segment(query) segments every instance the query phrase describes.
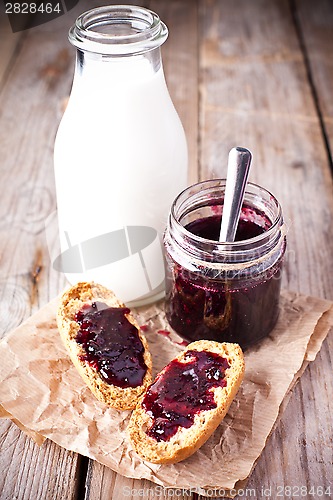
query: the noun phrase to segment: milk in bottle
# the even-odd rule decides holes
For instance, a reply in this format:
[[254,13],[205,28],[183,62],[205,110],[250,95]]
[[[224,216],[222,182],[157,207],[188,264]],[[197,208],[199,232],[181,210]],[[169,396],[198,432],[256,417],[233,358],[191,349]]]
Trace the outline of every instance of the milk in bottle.
[[160,46],[167,38],[167,29],[155,13],[141,7],[125,6],[108,6],[91,10],[81,15],[70,31],[69,39],[77,48],[76,68],[70,98],[56,137],[54,158],[61,254],[54,264],[56,268],[64,272],[71,283],[93,280],[110,288],[125,302],[136,305],[152,302],[164,294],[164,267],[161,238],[172,201],[186,185],[187,171],[187,151],[185,135],[181,123],[172,103],[165,81],[160,52]]

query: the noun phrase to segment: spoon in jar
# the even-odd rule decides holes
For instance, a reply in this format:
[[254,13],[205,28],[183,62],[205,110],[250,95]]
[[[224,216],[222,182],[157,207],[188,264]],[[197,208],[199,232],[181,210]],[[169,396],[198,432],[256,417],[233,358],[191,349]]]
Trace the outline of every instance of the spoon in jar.
[[252,154],[248,149],[240,147],[235,147],[229,151],[227,177],[221,225],[219,242],[232,242],[234,241],[239,219],[250,167],[252,158]]

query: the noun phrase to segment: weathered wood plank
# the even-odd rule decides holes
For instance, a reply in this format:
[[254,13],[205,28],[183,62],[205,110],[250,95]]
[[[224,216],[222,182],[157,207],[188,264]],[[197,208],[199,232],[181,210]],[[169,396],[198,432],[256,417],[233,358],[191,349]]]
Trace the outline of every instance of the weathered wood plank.
[[76,498],[78,478],[77,455],[66,451],[48,440],[41,448],[37,446],[30,438],[24,436],[18,428],[7,420],[2,420],[0,424],[0,438],[1,454],[0,495],[3,500],[16,498],[20,500],[41,499],[46,499],[50,498],[59,500]]
[[[251,148],[255,157],[250,180],[263,185],[274,192],[282,204],[289,228],[288,239],[289,243],[285,266],[284,286],[306,293],[333,298],[332,270],[333,228],[330,221],[333,208],[332,181],[320,124],[308,79],[303,56],[288,1],[247,1],[202,0],[200,11],[201,30],[200,81],[202,123],[200,161],[202,178],[225,176],[228,150],[236,144]],[[276,498],[279,487],[314,487],[329,486],[333,475],[331,434],[332,430],[331,416],[332,412],[330,366],[332,354],[332,335],[325,343],[315,362],[306,371],[297,387],[279,424],[269,441],[247,485],[255,489],[258,497],[262,487],[271,489],[272,498]]]
[[198,180],[198,52],[198,16],[197,1],[189,0],[173,0],[166,2],[162,0],[149,0],[148,7],[157,12],[162,20],[166,23],[169,29],[169,37],[162,49],[163,65],[169,90],[173,101],[182,121],[187,138],[189,154],[189,164],[188,181],[190,185]]
[[291,2],[295,10],[296,21],[298,22],[301,33],[301,37],[305,48],[311,73],[312,80],[322,117],[330,147],[331,155],[333,150],[333,58],[333,12],[332,3],[328,0],[322,0],[315,2],[308,0]]
[[[227,152],[235,143],[251,147],[255,156],[252,179],[272,189],[281,201],[291,225],[286,265],[285,286],[305,292],[333,298],[331,278],[332,228],[330,221],[333,204],[331,192],[332,187],[323,140],[300,48],[287,1],[251,1],[200,0],[200,81],[201,103],[200,110],[201,178],[225,175]],[[45,218],[55,208],[52,159],[53,138],[62,112],[62,103],[69,93],[72,76],[74,54],[67,42],[67,29],[79,12],[99,2],[80,2],[76,10],[53,22],[30,31],[13,65],[0,97],[0,133],[1,141],[0,226],[1,245],[0,264],[0,322],[3,332],[14,327],[63,288],[64,280],[50,266],[49,250],[44,231]],[[331,371],[332,335],[316,360],[303,376],[278,427],[272,436],[247,485],[255,489],[259,498],[262,487],[272,488],[272,499],[276,496],[278,486],[328,486],[332,480],[332,458],[330,438],[332,434],[332,381],[326,377]],[[40,450],[9,422],[3,421],[0,426],[2,480],[0,488],[8,498],[75,498],[78,457],[48,442]],[[198,99],[196,88],[198,67],[196,26],[197,2],[184,2],[186,17],[182,1],[160,2],[144,2],[159,13],[169,26],[170,38],[163,50],[164,64],[171,95],[183,121],[189,139],[192,181],[196,178],[197,153]],[[132,490],[148,491],[159,498],[153,483],[127,480],[91,460],[87,483],[87,498],[123,498],[122,493]],[[49,223],[50,249],[58,252],[56,225]],[[38,459],[36,468],[28,470],[36,455]],[[47,463],[47,473],[42,472]]]
[[166,490],[160,486],[147,480],[136,480],[127,478],[118,474],[96,462],[90,461],[88,470],[86,490],[85,500],[108,500],[112,498],[112,500],[136,500],[139,498],[155,499],[192,500],[194,496],[189,493],[184,492],[180,489],[172,489]]
[[[331,276],[333,264],[330,258],[332,241],[331,236],[330,214],[333,207],[332,182],[319,122],[306,74],[303,58],[287,2],[264,1],[248,2],[236,1],[231,4],[224,2],[202,1],[201,17],[203,21],[201,51],[201,109],[204,125],[201,134],[201,178],[225,176],[228,150],[236,144],[242,144],[253,150],[254,160],[250,178],[274,192],[282,204],[289,227],[289,246],[286,264],[285,286],[329,298],[333,296]],[[320,251],[320,265],[316,266],[315,275],[309,264],[317,262]],[[304,228],[312,229],[304,233]]]
[[0,60],[0,90],[8,70],[14,54],[22,37],[23,33],[12,33],[9,21],[4,11],[4,7],[1,3],[0,8],[0,47],[1,51]]
[[[23,41],[13,57],[15,45],[8,45],[6,55],[10,69],[3,81],[0,97],[0,155],[1,159],[0,168],[1,181],[0,186],[0,237],[1,241],[0,260],[0,336],[20,324],[23,320],[56,295],[65,285],[65,278],[51,268],[50,252],[59,252],[56,222],[48,222],[47,218],[56,208],[52,156],[55,132],[63,110],[63,101],[69,94],[72,77],[74,54],[68,45],[67,36],[68,27],[78,14],[73,13],[26,32]],[[40,448],[9,422],[3,420],[0,424],[1,464],[1,498],[38,498],[76,498],[80,457],[48,441]]]
[[[169,29],[169,37],[162,49],[163,64],[166,78],[171,97],[182,121],[187,138],[189,150],[189,183],[197,182],[198,176],[198,144],[197,140],[198,128],[198,85],[197,30],[197,2],[192,0],[174,0],[167,2],[160,0],[147,0],[143,5],[158,13],[160,17],[167,25]],[[160,487],[148,481],[133,480],[117,475],[109,469],[90,460],[86,485],[87,490],[86,499],[92,500],[98,498],[102,500],[111,498],[119,500],[140,498],[145,490],[146,498],[185,498],[190,500],[193,496],[174,496],[171,491],[163,494]]]

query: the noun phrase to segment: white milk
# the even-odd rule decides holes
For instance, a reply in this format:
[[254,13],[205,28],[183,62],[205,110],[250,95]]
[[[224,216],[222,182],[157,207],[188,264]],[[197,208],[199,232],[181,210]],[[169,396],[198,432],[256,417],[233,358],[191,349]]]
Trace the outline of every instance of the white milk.
[[[149,302],[163,289],[164,269],[160,238],[165,227],[171,204],[176,195],[186,186],[187,164],[187,148],[183,128],[168,93],[162,67],[155,71],[150,61],[144,56],[126,57],[106,59],[97,54],[85,53],[83,72],[78,61],[71,96],[56,137],[54,157],[60,239],[62,252],[72,248],[69,264],[63,266],[68,280],[72,283],[82,280],[94,280],[114,290],[122,301],[140,303]],[[128,230],[129,226],[143,226],[157,230],[156,238],[152,232],[142,237]],[[80,260],[82,271],[71,272]],[[96,238],[118,230],[109,238]],[[108,262],[108,255],[112,255],[113,262]]]

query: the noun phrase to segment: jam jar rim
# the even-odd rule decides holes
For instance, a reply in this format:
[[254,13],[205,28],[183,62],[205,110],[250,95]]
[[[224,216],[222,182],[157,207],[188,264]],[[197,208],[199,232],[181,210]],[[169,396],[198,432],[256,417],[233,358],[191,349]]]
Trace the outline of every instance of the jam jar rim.
[[[158,47],[164,43],[168,36],[168,28],[161,20],[157,13],[144,7],[132,5],[106,5],[88,10],[79,15],[74,24],[69,31],[68,37],[70,42],[79,49],[112,56],[126,56],[142,54]],[[115,20],[125,23],[126,16],[129,21],[139,21],[146,24],[146,28],[134,33],[123,35],[118,35],[99,32],[95,28],[101,26],[112,25]]]
[[[184,250],[193,253],[193,244],[214,246],[213,253],[224,255],[226,259],[225,263],[228,263],[228,257],[232,257],[232,263],[235,263],[234,257],[238,255],[248,254],[244,261],[250,261],[258,257],[252,254],[256,251],[263,254],[276,246],[281,238],[284,234],[282,230],[284,224],[281,205],[277,199],[270,191],[255,183],[248,182],[245,192],[245,196],[251,194],[249,188],[254,188],[263,192],[273,201],[277,211],[275,218],[271,222],[271,226],[261,234],[252,238],[233,242],[222,242],[201,237],[194,234],[187,230],[178,220],[187,213],[176,214],[176,206],[182,196],[194,188],[199,189],[198,192],[190,194],[185,199],[192,198],[200,192],[205,192],[199,188],[205,186],[217,189],[220,188],[225,189],[226,179],[220,178],[201,181],[185,188],[175,199],[171,207],[167,232],[173,235],[174,241],[180,244],[176,235],[177,231],[182,241],[181,246],[183,246],[186,241]],[[205,202],[202,207],[212,205]],[[182,203],[179,209],[184,208]]]

